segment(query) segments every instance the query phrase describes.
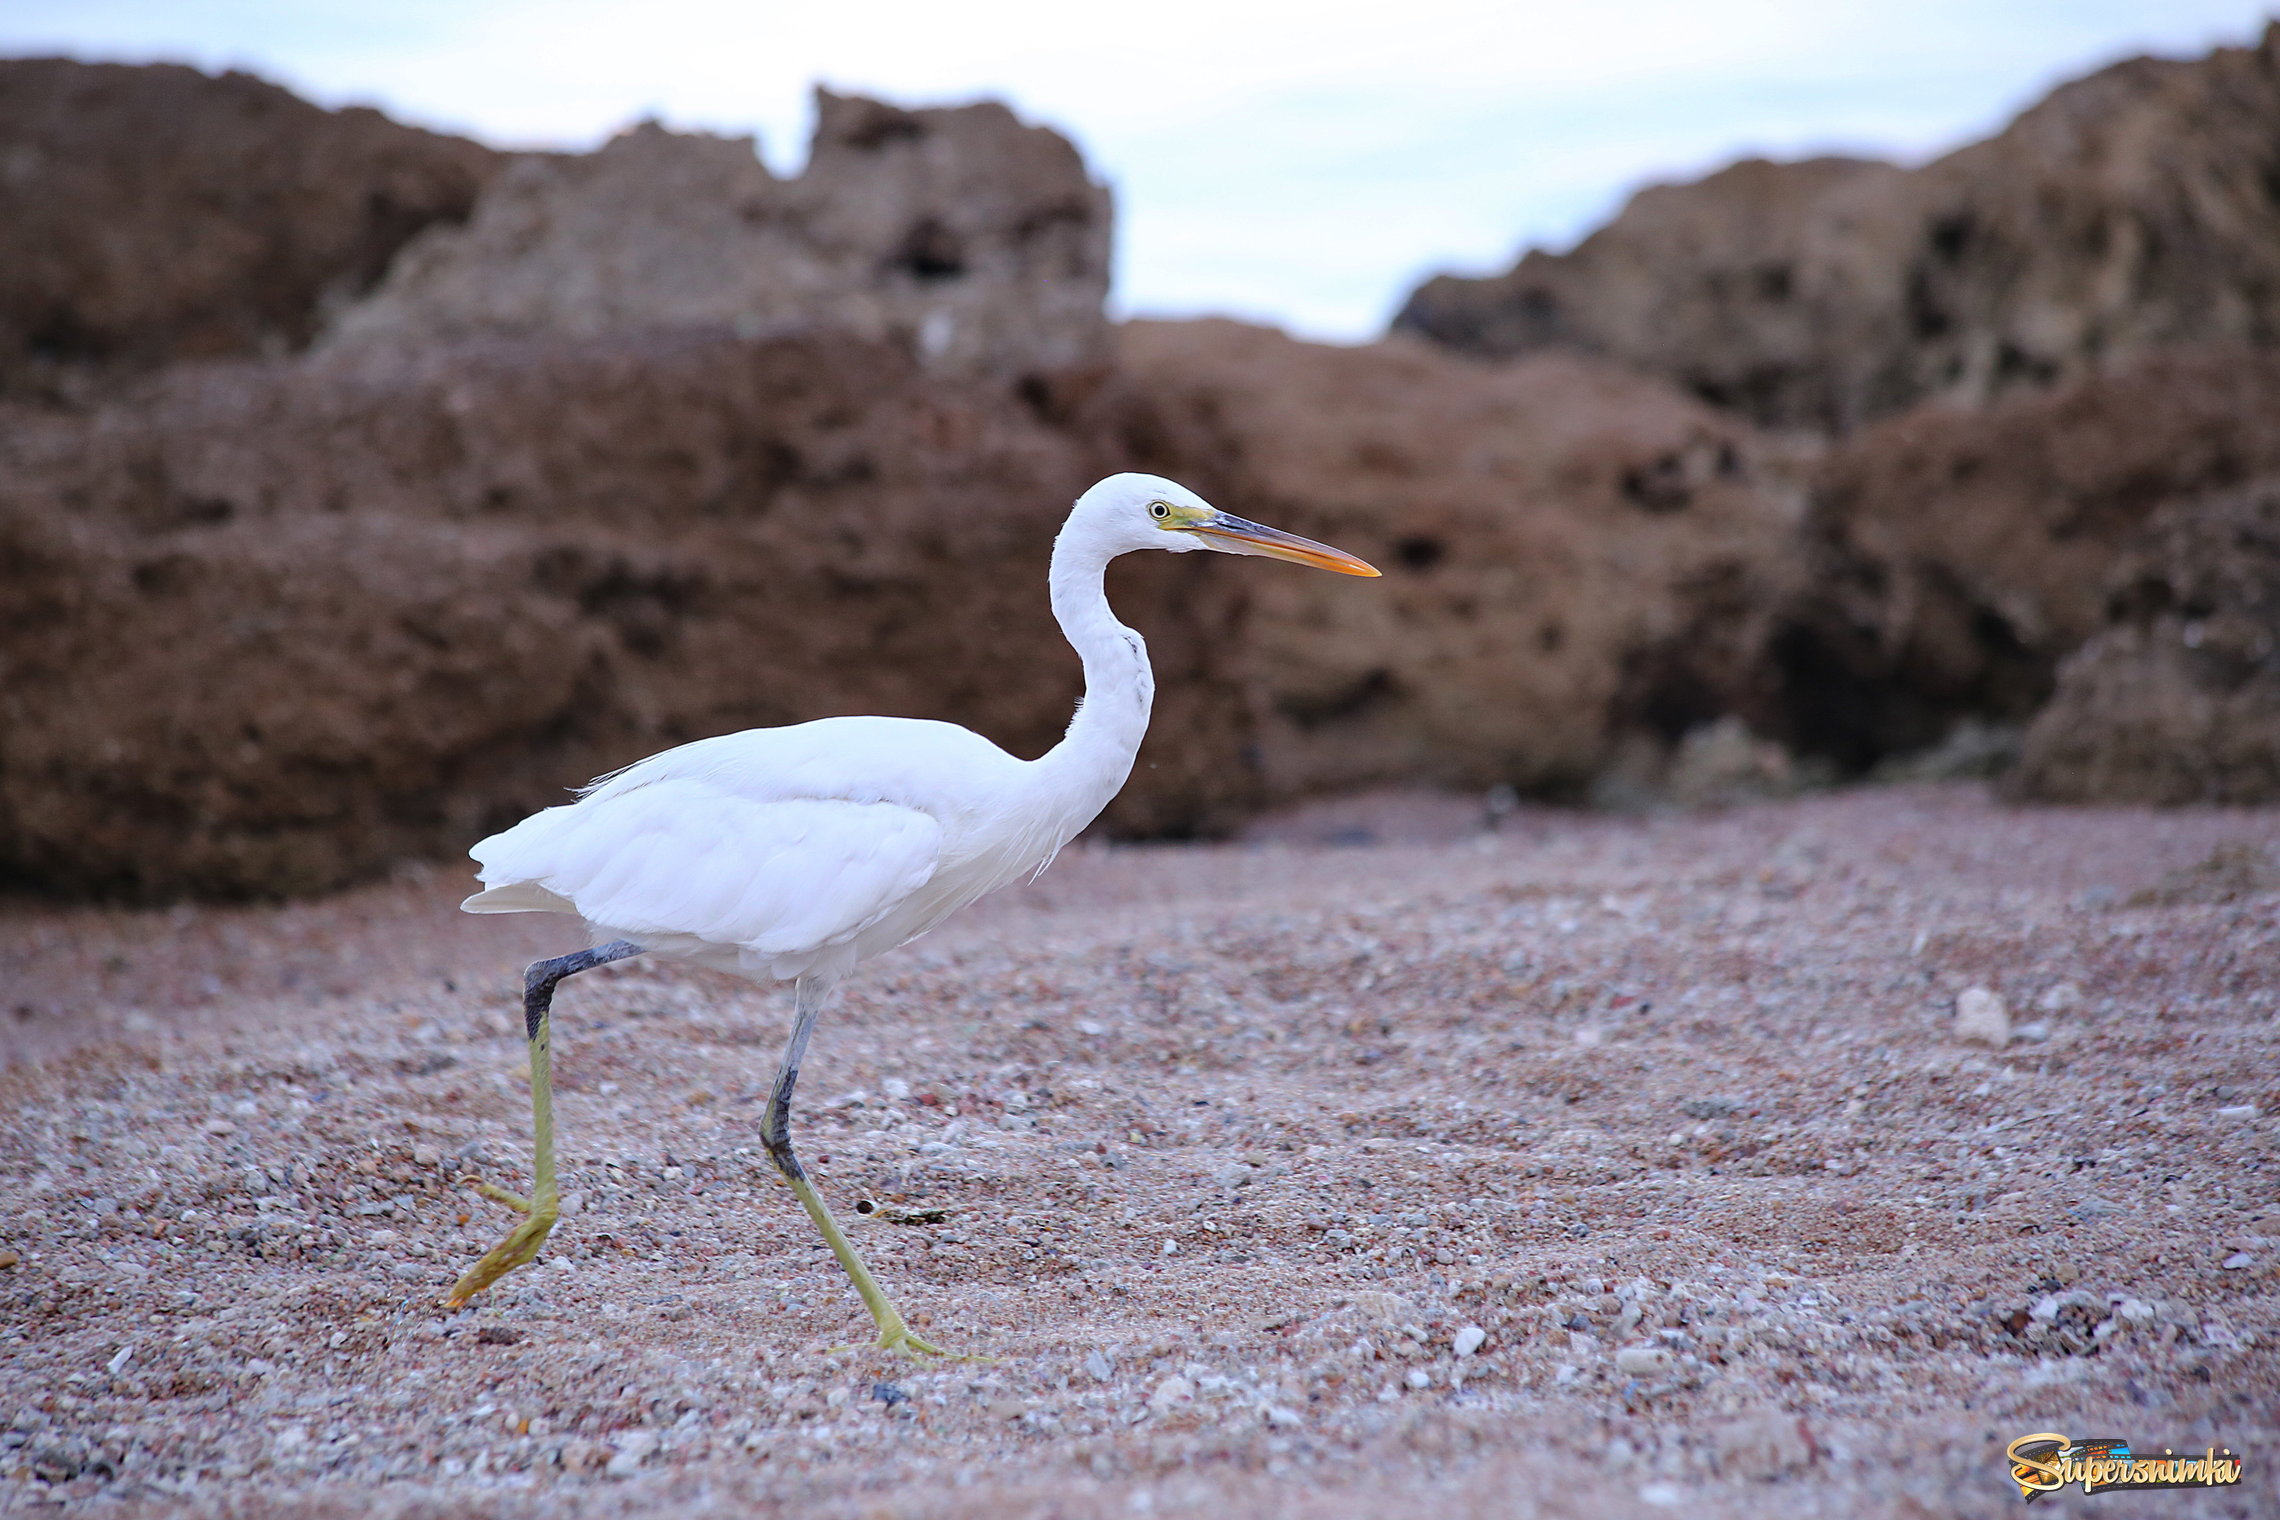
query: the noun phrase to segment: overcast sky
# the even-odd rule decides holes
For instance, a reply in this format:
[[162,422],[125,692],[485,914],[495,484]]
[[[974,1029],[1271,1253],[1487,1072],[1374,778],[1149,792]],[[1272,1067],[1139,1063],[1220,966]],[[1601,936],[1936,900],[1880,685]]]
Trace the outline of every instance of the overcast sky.
[[374,103],[400,118],[509,145],[586,148],[647,114],[679,127],[758,133],[769,162],[791,172],[804,154],[812,82],[919,104],[993,96],[1071,135],[1119,195],[1117,306],[1127,313],[1248,315],[1327,339],[1373,335],[1424,273],[1503,268],[1523,246],[1572,243],[1643,182],[1693,176],[1741,154],[1871,153],[1917,161],[1989,132],[2056,82],[2134,52],[2186,55],[2253,39],[2270,4],[2225,0],[1603,0],[1596,4],[1430,0],[1364,6],[1211,0],[783,3],[761,0],[0,0],[0,52],[249,68],[325,104]]

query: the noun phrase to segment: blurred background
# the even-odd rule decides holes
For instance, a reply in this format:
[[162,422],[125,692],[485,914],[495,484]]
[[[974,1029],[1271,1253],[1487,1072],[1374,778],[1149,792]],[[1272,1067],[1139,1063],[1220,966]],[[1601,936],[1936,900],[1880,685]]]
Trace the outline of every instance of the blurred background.
[[1158,469],[1233,510],[1333,540],[1389,567],[1371,588],[1192,561],[1120,566],[1113,593],[1158,657],[1160,726],[1108,828],[1134,838],[1217,835],[1301,800],[1388,785],[1619,808],[1713,805],[1861,780],[1987,776],[2018,800],[2259,803],[2280,785],[2280,44],[2256,4],[2034,4],[1419,6],[1346,27],[1299,6],[797,8],[695,1],[348,6],[18,2],[0,14],[0,879],[34,891],[157,899],[316,892],[464,844],[605,768],[708,732],[858,710],[953,718],[1032,755],[1065,723],[1078,675],[1043,606],[1043,558],[1065,503],[1102,472]]

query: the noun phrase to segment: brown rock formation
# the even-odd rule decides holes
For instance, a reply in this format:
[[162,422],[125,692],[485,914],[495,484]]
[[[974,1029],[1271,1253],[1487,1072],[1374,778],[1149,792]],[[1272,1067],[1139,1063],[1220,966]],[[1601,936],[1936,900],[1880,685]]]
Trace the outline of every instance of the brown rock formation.
[[[925,377],[894,347],[824,336],[752,341],[689,336],[446,350],[391,366],[300,363],[178,369],[134,406],[10,418],[0,443],[0,872],[52,887],[135,896],[281,894],[337,885],[407,855],[457,855],[472,839],[605,769],[690,737],[835,713],[876,711],[956,718],[1027,754],[1043,750],[1067,720],[1080,679],[1042,594],[1049,539],[1069,501],[1102,470],[1086,448],[999,392]],[[1152,641],[1163,679],[1157,734],[1114,821],[1143,834],[1219,826],[1256,798],[1245,709],[1224,668],[1236,610],[1206,570],[1157,556],[1119,572],[1118,599]]]
[[[1111,579],[1118,606],[1151,640],[1161,682],[1156,728],[1109,826],[1136,835],[1221,831],[1264,802],[1386,781],[1578,791],[1631,739],[1662,747],[1719,714],[1773,712],[1763,655],[1772,609],[1794,596],[1797,499],[1782,458],[1745,423],[1610,363],[1562,355],[1491,368],[1410,340],[1336,350],[1229,323],[1142,324],[1105,339],[1106,199],[1067,144],[993,106],[917,113],[826,96],[811,169],[779,183],[743,143],[638,129],[587,159],[518,159],[484,192],[468,225],[430,229],[309,356],[175,366],[78,409],[0,408],[0,877],[119,896],[284,894],[326,888],[412,855],[455,855],[477,836],[615,765],[696,736],[858,710],[952,718],[1032,755],[1058,737],[1079,685],[1042,593],[1051,533],[1076,492],[1111,469],[1158,468],[1240,512],[1353,546],[1390,572],[1367,586],[1277,566],[1139,555]],[[396,152],[449,141],[303,106],[251,80],[62,69],[64,84],[111,81],[129,101],[245,99],[274,115],[204,137],[369,188],[354,154],[292,156],[353,126]],[[352,277],[310,255],[273,318],[202,296],[114,323],[151,363],[192,349],[294,344]],[[322,195],[290,249],[350,247]],[[227,293],[266,265],[250,255],[197,287]],[[244,319],[223,338],[190,320],[218,301]],[[208,225],[161,204],[151,227]],[[113,210],[88,201],[88,239]]]
[[2156,507],[2280,470],[2280,355],[2209,350],[2164,356],[2042,396],[2017,398],[1980,413],[1929,406],[1865,431],[1833,451],[1818,467],[1807,528],[1815,569],[1804,593],[1785,612],[1773,647],[1786,715],[1778,730],[1792,742],[1853,767],[1934,742],[1966,713],[2023,723],[2049,695],[2058,663],[2105,623],[2107,582]]
[[1109,825],[1141,835],[1220,830],[1266,800],[1387,780],[1578,789],[1628,731],[1669,736],[1754,697],[1764,614],[1786,587],[1791,502],[1750,430],[1660,386],[1590,362],[1557,358],[1492,370],[1409,343],[1331,350],[1233,324],[1143,324],[1124,335],[1124,374],[1049,425],[1005,392],[929,375],[894,346],[820,335],[749,341],[703,334],[439,349],[421,358],[181,368],[132,406],[14,417],[0,432],[0,642],[8,662],[0,740],[0,863],[22,880],[127,895],[287,893],[335,885],[406,855],[454,855],[479,834],[611,766],[693,736],[855,710],[954,718],[1028,754],[1050,745],[1069,714],[1078,676],[1041,594],[1049,539],[1067,502],[1098,473],[1134,465],[1176,472],[1233,509],[1336,540],[1386,563],[1389,580],[1365,585],[1268,564],[1142,555],[1117,568],[1111,594],[1150,639],[1162,682],[1155,732]]
[[1845,430],[1930,397],[1975,404],[2018,387],[2044,387],[2179,344],[2280,342],[2280,50],[2280,23],[2257,44],[2190,61],[2132,59],[2059,89],[1996,136],[1913,172],[1856,160],[1739,164],[1696,183],[1643,190],[1615,220],[1565,255],[1529,252],[1511,272],[1479,281],[1440,276],[1414,292],[1395,325],[1470,352],[1502,356],[1561,346],[1610,355],[1653,371],[1769,425]]
[[0,60],[0,394],[46,392],[89,367],[136,370],[179,359],[296,348],[312,337],[327,309],[378,281],[399,248],[423,227],[464,218],[500,157],[476,144],[399,125],[370,110],[325,111],[261,80],[235,73],[212,77],[184,67],[91,65],[59,59]]
[[1250,692],[1267,795],[1276,798],[1391,781],[1579,792],[1628,732],[1669,740],[1727,710],[1757,711],[1768,614],[1792,588],[1795,495],[1783,485],[1780,462],[1751,429],[1662,385],[1598,362],[1557,355],[1490,369],[1405,339],[1362,348],[1328,348],[1230,322],[1137,323],[1119,330],[1126,412],[1108,425],[1130,460],[1181,477],[1225,509],[1275,523],[1299,523],[1381,565],[1388,577],[1362,596],[1326,577],[1269,573],[1241,578],[1249,612],[1245,642],[1231,654]]
[[935,368],[1011,378],[1097,364],[1105,343],[1111,212],[1107,190],[1091,182],[1075,148],[1049,129],[1024,126],[1000,104],[913,111],[818,91],[818,124],[808,171],[793,181],[775,179],[746,140],[670,133],[652,123],[633,128],[590,156],[520,160],[485,193],[470,223],[435,231],[409,248],[374,295],[342,312],[326,340],[328,350],[407,350],[474,337],[586,337],[663,328],[712,326],[747,335],[819,326],[905,346]]
[[2028,730],[2015,788],[2021,796],[2050,801],[2264,804],[2280,800],[2280,481],[2267,480],[2254,487],[2167,506],[2158,512],[2113,576],[2109,622],[2060,668],[2055,694]]

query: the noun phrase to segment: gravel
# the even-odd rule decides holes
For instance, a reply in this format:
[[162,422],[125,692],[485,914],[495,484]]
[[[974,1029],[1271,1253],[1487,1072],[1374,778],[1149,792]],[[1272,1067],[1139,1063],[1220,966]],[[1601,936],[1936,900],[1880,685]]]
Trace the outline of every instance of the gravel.
[[[583,1198],[538,1263],[454,1315],[437,1300],[509,1218],[456,1182],[463,1170],[527,1186],[527,1099],[514,994],[523,962],[569,946],[560,922],[461,918],[455,872],[284,907],[135,912],[14,902],[0,916],[12,1016],[0,1151],[0,1502],[235,1516],[747,1514],[989,1516],[1499,1514],[2010,1515],[2003,1443],[2048,1428],[2184,1448],[2276,1449],[2280,1120],[2280,896],[2147,893],[2231,844],[2280,839],[2274,812],[2003,809],[1970,784],[1855,791],[1702,815],[1623,819],[1508,809],[1495,833],[1354,847],[1291,843],[1075,849],[1048,875],[865,971],[820,1026],[797,1127],[812,1168],[922,1335],[990,1360],[917,1364],[850,1349],[868,1322],[758,1147],[757,1123],[788,1010],[776,992],[637,961],[577,978],[558,999],[558,1111],[566,1186]],[[1957,1037],[1957,997],[1976,987],[2038,1015],[2045,1037],[1978,1046]],[[2265,1491],[2197,1494],[2195,1514],[2254,1514]]]

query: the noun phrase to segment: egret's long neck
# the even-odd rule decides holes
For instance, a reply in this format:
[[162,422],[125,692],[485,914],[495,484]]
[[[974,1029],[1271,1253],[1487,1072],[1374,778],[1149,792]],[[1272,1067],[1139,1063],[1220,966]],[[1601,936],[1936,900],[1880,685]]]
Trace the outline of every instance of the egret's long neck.
[[1111,553],[1073,521],[1056,540],[1049,577],[1051,605],[1064,634],[1082,658],[1086,692],[1062,742],[1038,762],[1042,779],[1062,794],[1073,811],[1084,812],[1074,825],[1081,829],[1115,794],[1127,778],[1147,728],[1155,686],[1143,639],[1113,616],[1103,588],[1103,575]]

